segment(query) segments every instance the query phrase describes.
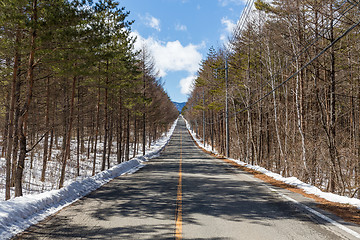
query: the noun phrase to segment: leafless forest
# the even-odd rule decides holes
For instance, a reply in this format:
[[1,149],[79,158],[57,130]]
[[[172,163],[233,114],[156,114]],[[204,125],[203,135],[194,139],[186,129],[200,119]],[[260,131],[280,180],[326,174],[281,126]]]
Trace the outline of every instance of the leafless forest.
[[207,57],[203,62],[192,93],[183,113],[199,136],[220,153],[226,156],[226,89],[228,97],[229,156],[253,164],[259,165],[288,177],[293,176],[319,187],[324,190],[352,197],[359,197],[360,178],[360,17],[359,1],[321,0],[277,0],[270,3],[258,0],[254,2],[257,8],[248,15],[248,19],[243,25],[239,24],[230,41],[230,45],[219,49],[211,48]]

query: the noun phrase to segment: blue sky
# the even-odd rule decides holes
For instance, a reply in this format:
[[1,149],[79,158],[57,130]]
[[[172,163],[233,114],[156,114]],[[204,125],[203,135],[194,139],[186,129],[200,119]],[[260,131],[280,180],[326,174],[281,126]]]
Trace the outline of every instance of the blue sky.
[[135,47],[140,48],[144,43],[152,54],[166,90],[172,100],[179,102],[185,102],[191,90],[191,84],[195,77],[201,61],[207,54],[210,47],[214,46],[216,49],[224,44],[231,34],[232,30],[239,18],[247,0],[120,0],[120,6],[124,6],[130,13],[129,20],[135,20],[132,29],[133,33],[138,39]]

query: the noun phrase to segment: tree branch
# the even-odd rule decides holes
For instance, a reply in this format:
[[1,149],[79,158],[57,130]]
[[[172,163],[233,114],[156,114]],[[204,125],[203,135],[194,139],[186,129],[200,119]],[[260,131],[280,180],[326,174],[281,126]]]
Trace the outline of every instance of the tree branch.
[[42,140],[45,136],[47,134],[51,131],[51,127],[49,130],[45,132],[41,138],[29,149],[26,150],[26,153],[31,152]]

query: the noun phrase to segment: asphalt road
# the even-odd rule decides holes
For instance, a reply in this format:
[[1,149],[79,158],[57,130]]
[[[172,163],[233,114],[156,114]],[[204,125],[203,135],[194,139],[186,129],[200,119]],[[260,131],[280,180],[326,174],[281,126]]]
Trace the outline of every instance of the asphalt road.
[[[359,227],[342,221],[336,217],[317,208],[313,201],[295,193],[269,186],[251,175],[234,168],[221,160],[212,157],[204,153],[196,147],[186,129],[184,121],[180,119],[171,141],[159,157],[148,162],[145,167],[133,174],[128,174],[115,179],[101,188],[42,222],[30,228],[24,233],[14,239],[175,239],[261,239],[356,239],[353,235],[311,213],[303,207],[305,205],[335,220],[352,231],[360,232]],[[304,205],[299,205],[285,198],[284,195],[290,197]]]

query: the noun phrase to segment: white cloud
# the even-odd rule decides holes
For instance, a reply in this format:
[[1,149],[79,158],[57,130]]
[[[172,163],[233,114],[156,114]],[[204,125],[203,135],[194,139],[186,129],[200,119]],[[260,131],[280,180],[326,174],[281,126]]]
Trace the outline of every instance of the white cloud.
[[225,24],[225,29],[227,33],[232,34],[234,29],[235,29],[236,25],[236,23],[235,23],[231,20],[226,17],[223,17],[221,20],[221,22],[224,26]]
[[165,42],[157,40],[152,37],[147,38],[143,38],[140,34],[135,31],[131,33],[138,38],[135,44],[135,49],[141,49],[144,43],[152,54],[154,58],[156,67],[159,71],[160,77],[166,76],[168,72],[183,71],[187,72],[190,76],[180,81],[181,92],[185,94],[191,91],[191,84],[195,74],[199,68],[202,56],[198,49],[203,48],[205,44],[204,42],[198,45],[190,44],[183,46],[179,40]]
[[160,20],[154,17],[147,13],[145,17],[146,18],[141,18],[144,19],[146,25],[157,30],[157,31],[161,31],[160,24]]
[[196,78],[196,76],[194,75],[190,75],[192,76],[189,76],[180,80],[179,84],[181,88],[181,93],[186,95],[190,94],[193,89],[193,85]]
[[177,24],[175,27],[175,30],[180,31],[187,31],[187,29],[186,25]]
[[225,34],[221,34],[220,37],[220,41],[224,43],[225,42],[228,40],[228,36]]
[[242,5],[246,4],[247,1],[245,0],[218,0],[220,4],[224,7],[229,5],[232,4],[238,5]]
[[176,41],[164,43],[154,42],[154,45],[150,46],[156,60],[158,67],[166,72],[167,71],[181,71],[196,72],[199,66],[199,64],[202,58],[201,54],[197,50],[197,46],[190,44],[186,46],[182,46],[182,45],[177,39]]
[[233,21],[227,18],[228,17],[223,17],[221,20],[221,24],[224,25],[225,28],[223,30],[220,36],[220,40],[221,42],[226,44],[228,42],[229,38],[233,33],[235,28],[236,28],[237,24]]

